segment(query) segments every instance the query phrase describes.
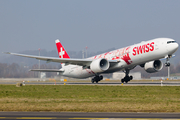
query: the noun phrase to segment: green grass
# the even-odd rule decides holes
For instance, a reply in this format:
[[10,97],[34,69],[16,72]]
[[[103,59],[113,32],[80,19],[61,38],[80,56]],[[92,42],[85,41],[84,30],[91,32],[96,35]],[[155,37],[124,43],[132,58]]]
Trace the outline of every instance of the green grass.
[[21,87],[17,87],[14,85],[0,85],[0,111],[73,111],[96,112],[180,112],[180,86],[164,86],[162,87],[158,86],[101,86],[93,85],[95,86],[75,85],[29,85]]

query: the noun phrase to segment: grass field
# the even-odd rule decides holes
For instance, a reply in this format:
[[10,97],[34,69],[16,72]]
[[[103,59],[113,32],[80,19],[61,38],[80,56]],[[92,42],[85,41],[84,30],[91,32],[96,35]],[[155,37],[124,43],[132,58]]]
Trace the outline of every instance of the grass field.
[[180,86],[162,86],[164,87],[156,86],[101,86],[93,85],[95,86],[75,85],[28,85],[21,87],[17,87],[14,85],[0,85],[0,111],[72,111],[95,112],[180,112]]

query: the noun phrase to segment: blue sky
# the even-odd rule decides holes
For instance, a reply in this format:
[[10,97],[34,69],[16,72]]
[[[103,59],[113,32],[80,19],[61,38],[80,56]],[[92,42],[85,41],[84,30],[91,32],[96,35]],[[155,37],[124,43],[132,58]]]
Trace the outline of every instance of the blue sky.
[[88,46],[89,51],[99,51],[111,48],[119,48],[134,44],[143,41],[161,37],[167,37],[172,38],[179,42],[180,36],[180,0],[0,0],[0,51],[20,52],[26,50],[36,50],[39,48],[48,50],[48,51],[56,49],[54,40],[60,39],[66,50],[70,50],[79,51]]

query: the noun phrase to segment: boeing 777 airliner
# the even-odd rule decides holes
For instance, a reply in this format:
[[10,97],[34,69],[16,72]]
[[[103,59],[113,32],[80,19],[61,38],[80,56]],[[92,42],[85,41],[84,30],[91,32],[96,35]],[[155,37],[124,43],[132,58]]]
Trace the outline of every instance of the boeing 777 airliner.
[[166,59],[165,66],[170,66],[170,64],[169,60],[172,56],[177,50],[179,46],[177,42],[175,40],[168,38],[159,38],[147,41],[146,41],[133,45],[123,48],[112,51],[98,55],[85,59],[71,59],[62,45],[59,40],[55,40],[56,45],[57,47],[59,58],[49,57],[37,56],[21,54],[7,52],[5,53],[9,54],[25,57],[33,58],[46,61],[49,62],[57,62],[62,64],[62,68],[60,69],[33,69],[30,71],[52,72],[58,72],[63,76],[75,78],[84,78],[93,77],[92,79],[92,83],[96,82],[97,83],[103,79],[103,78],[102,74],[111,73],[118,71],[122,71],[125,73],[125,77],[121,80],[122,83],[127,82],[133,79],[133,76],[129,76],[129,71],[134,68],[138,65],[140,65],[146,72],[151,73],[157,72],[161,70],[163,66],[163,64],[160,59],[164,58]]

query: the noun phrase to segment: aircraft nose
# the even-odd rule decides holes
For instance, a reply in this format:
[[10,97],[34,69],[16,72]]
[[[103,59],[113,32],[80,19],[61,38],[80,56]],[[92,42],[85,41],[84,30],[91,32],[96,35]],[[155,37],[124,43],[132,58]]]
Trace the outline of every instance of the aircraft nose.
[[179,44],[178,43],[174,43],[176,44],[174,45],[176,50],[179,48]]
[[179,47],[179,44],[177,43],[173,43],[169,46],[169,50],[170,54],[172,54],[176,52]]

